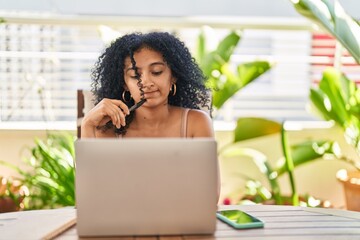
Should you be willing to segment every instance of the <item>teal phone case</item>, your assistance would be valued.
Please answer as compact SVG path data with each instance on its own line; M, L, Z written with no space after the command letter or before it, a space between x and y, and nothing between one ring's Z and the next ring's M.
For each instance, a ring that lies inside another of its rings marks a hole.
M264 222L246 213L244 214L248 215L248 216L256 221L249 223L237 223L229 219L223 215L219 213L216 213L217 218L226 223L234 228L239 229L245 229L256 228L260 228L264 227Z

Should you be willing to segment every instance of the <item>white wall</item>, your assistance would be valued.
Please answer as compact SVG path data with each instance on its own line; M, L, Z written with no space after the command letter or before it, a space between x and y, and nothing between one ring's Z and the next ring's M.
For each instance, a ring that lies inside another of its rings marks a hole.
M0 0L0 10L19 10L49 12L60 14L98 15L139 16L193 16L197 15L236 16L259 16L264 17L268 16L287 17L300 17L294 9L290 0L205 0L180 0L182 1L156 0L151 1L145 0L132 1L116 0L104 0L100 1L90 0L38 0L34 1L24 0ZM352 16L360 18L360 1L350 0L338 0Z

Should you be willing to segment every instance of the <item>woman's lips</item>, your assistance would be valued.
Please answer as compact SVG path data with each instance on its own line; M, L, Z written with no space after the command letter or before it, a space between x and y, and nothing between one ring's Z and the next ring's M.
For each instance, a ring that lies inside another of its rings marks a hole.
M144 92L145 99L146 98L153 97L155 95L160 91L156 90L154 91Z

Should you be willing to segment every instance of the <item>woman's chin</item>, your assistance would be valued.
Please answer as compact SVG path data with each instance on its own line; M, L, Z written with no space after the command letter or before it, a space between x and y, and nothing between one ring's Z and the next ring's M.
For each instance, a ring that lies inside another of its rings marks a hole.
M167 99L153 98L146 98L146 102L143 105L143 106L152 108L156 107L155 108L159 106L163 106L167 104L168 103Z

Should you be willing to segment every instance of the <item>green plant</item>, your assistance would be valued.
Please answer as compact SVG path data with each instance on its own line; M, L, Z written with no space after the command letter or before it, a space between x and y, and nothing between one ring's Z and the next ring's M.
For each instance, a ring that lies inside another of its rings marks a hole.
M352 17L347 14L341 5L337 0L332 1L328 0L290 0L293 4L295 8L299 13L308 18L314 22L319 26L323 28L338 40L349 52L354 58L357 63L360 64L360 33L359 22Z
M22 185L21 181L10 178L0 177L0 213L7 212L17 211L23 209L23 206L24 207L22 202L28 191L26 187Z
M318 87L310 89L311 110L325 120L332 121L343 130L343 133L348 144L356 149L357 155L354 159L344 156L340 156L340 159L345 161L355 167L357 171L347 174L346 170L339 171L337 175L338 179L342 182L345 192L347 209L352 210L359 211L359 207L358 202L360 198L358 189L353 180L359 178L360 163L359 159L360 155L360 91L355 82L350 80L340 71L341 61L340 54L335 55L334 67L325 69L321 80ZM342 46L346 49L358 64L360 64L360 27L359 23L346 13L340 4L337 0L333 1L325 0L320 1L310 0L301 0L299 1L293 1L296 10L303 15L316 23L332 35L341 45L337 43L338 52L342 52Z
M226 101L230 99L235 94L266 72L273 66L267 61L255 61L243 63L235 66L236 71L233 71L233 66L230 65L230 59L241 38L241 36L239 32L232 31L222 39L220 41L215 49L211 51L207 45L207 37L203 28L198 37L197 44L197 51L195 54L197 60L204 74L208 77L207 84L212 90L212 104L216 109L220 109Z
M334 154L334 144L330 142L320 141L314 143L310 142L290 147L287 140L286 133L282 125L274 121L260 118L239 118L234 133L234 140L218 151L219 157L236 157L240 159L245 156L251 158L259 169L267 178L271 191L263 188L257 188L268 192L264 200L274 199L276 204L284 204L286 196L281 195L280 187L277 179L281 175L285 173L289 174L289 179L292 190L292 203L299 206L295 180L293 172L295 167L313 160L321 158L326 154ZM208 76L208 85L213 89L212 93L213 105L216 109L220 109L233 95L252 82L272 67L272 64L265 61L257 61L245 63L236 66L236 72L231 71L230 62L230 58L240 40L240 33L236 32L232 32L219 42L215 50L211 51L207 50L206 45L206 36L202 31L198 39L198 50L196 55L202 69L206 76ZM276 133L281 134L281 144L285 161L283 161L278 169L274 169L270 166L269 159L262 153L256 150L247 148L241 148L237 146L239 142L253 138ZM249 178L250 182L255 180Z
M4 161L0 161L0 163L8 166L16 170L21 176L19 179L29 190L29 194L24 200L25 209L33 209L54 208L64 206L71 206L75 205L75 194L74 189L75 175L74 158L75 154L74 149L74 143L75 137L67 133L59 133L55 134L49 134L46 140L35 139L35 146L30 149L31 153L31 157L24 160L32 170L28 171L23 170L16 166Z
M333 68L327 68L324 72L318 88L312 88L310 91L310 97L313 107L322 118L326 120L332 120L343 129L344 134L346 141L356 149L359 156L360 156L360 90L357 86L356 83L350 80L342 73L340 71ZM360 171L360 162L342 156L341 158L352 164L356 168Z
M324 72L321 80L317 88L311 88L310 93L310 98L314 112L325 120L332 120L343 129L347 142L355 148L360 156L360 91L355 82L347 78L340 70L333 68L327 68ZM320 1L308 0L293 1L298 12L314 21L326 30L341 43L343 47L347 49L357 63L360 64L360 24L346 13L338 1L334 1L334 5L332 1L324 0ZM353 160L345 159L360 171L360 163Z
M310 197L300 196L296 189L296 183L293 172L295 168L301 165L320 159L326 155L328 159L337 159L340 154L338 145L337 143L323 140L321 141L305 141L301 143L290 145L287 140L286 132L283 125L277 122L261 118L242 118L237 121L236 129L235 128L233 141L222 147L219 151L219 156L226 158L234 158L243 159L245 156L253 161L261 173L265 175L270 189L263 186L259 181L248 176L244 176L247 181L247 193L243 199L250 199L258 203L271 201L274 204L280 204L290 203L294 205L299 205L299 199L310 199ZM244 147L239 147L239 144L243 141L276 133L280 135L281 146L284 156L276 161L275 168L270 163L270 159L265 154L258 150ZM282 193L278 180L283 174L288 174L292 192L290 198Z

